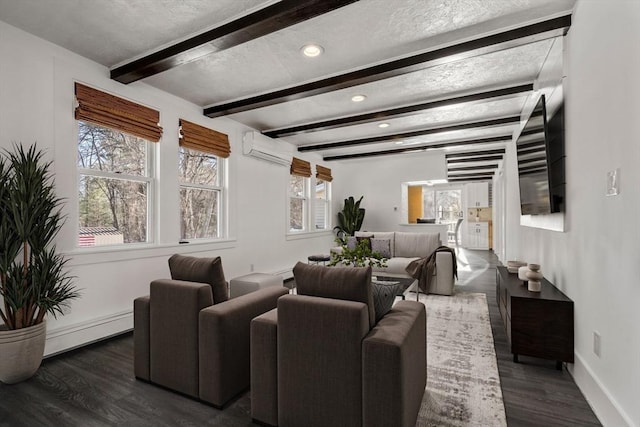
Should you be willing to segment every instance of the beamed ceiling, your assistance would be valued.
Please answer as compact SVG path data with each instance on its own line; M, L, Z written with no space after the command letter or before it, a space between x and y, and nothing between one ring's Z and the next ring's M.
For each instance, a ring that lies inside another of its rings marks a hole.
M202 106L204 116L215 117L225 116L249 126L272 138L287 141L303 152L316 152L329 162L412 154L429 150L445 150L450 183L489 179L502 159L506 143L511 140L525 102L534 94L540 69L556 41L569 30L574 0L270 0L117 0L80 3L76 0L0 0L0 19L97 62L111 69L111 78L124 84L148 84ZM324 52L313 59L303 56L300 47L309 43L319 44ZM352 102L353 95L365 95L363 102Z

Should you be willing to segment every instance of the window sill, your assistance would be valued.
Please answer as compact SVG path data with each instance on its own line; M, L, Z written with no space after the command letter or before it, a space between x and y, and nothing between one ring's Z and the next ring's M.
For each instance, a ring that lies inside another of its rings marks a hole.
M329 236L333 235L332 230L320 230L316 231L292 232L286 234L286 241L293 240L297 240Z
M65 252L62 254L70 258L67 265L72 266L95 264L99 264L111 262L168 256L178 253L184 254L209 251L214 250L234 248L236 245L236 238L230 238L228 239L197 241L182 244L178 243L160 244L137 244L129 246L124 246L120 245L86 248L79 248Z

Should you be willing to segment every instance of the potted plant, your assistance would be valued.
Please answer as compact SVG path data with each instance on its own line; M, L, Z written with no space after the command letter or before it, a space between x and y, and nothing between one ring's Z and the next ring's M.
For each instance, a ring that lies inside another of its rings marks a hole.
M14 145L13 153L7 150L0 154L0 261L0 294L2 301L0 308L0 318L4 324L0 328L0 381L8 384L18 382L31 377L39 367L43 356L46 333L45 315L49 313L55 316L62 313L69 301L79 296L72 282L72 278L65 270L66 259L57 252L53 240L62 227L64 219L60 211L61 199L56 197L50 169L51 163L43 162L43 152L37 150L35 144L25 150L22 146Z
M357 242L354 248L350 249L346 244L342 244L338 252L332 252L331 260L329 266L343 265L346 266L363 267L367 266L376 267L386 267L387 258L384 258L380 253L372 251L369 239L364 238Z
M355 201L354 197L352 196L344 200L344 206L342 211L338 213L338 225L334 229L337 237L342 244L346 244L346 237L354 235L356 231L359 231L362 225L365 214L365 209L359 207L363 197L362 195L359 200Z

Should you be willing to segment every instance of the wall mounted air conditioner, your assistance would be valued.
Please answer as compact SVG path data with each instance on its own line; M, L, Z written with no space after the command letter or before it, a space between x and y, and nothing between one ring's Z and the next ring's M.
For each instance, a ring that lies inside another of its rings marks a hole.
M290 166L292 159L292 155L284 152L281 152L269 146L270 145L275 145L277 141L271 141L270 138L264 136L253 131L249 131L244 134L243 139L243 153L244 155L284 166Z

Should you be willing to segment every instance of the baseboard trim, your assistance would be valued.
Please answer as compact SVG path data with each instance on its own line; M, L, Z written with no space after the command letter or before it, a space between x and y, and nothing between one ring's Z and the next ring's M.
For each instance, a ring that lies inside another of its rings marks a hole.
M576 351L574 365L567 364L567 369L572 376L599 420L605 426L615 426L640 427L634 423L627 413L622 408L580 355Z
M129 331L133 329L133 310L129 310L122 312L100 317L70 325L47 330L47 336L44 353L45 357L49 357L114 336Z
M96 318L66 326L47 330L47 336L45 346L44 357L50 357L115 336L133 330L133 310L127 310L122 312ZM271 273L282 276L285 281L293 278L292 269L285 269Z

